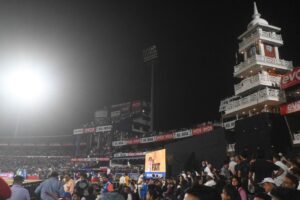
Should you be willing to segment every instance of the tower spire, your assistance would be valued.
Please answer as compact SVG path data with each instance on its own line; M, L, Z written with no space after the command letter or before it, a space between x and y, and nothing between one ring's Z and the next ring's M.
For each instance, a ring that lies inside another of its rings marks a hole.
M252 16L253 20L254 19L260 18L261 15L258 11L257 6L255 1L254 3L254 14Z

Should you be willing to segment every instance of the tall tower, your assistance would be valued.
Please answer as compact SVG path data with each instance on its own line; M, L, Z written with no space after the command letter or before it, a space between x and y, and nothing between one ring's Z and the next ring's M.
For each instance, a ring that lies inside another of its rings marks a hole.
M282 37L278 32L282 29L278 27L270 25L265 19L261 18L261 14L259 13L255 1L254 3L254 12L252 16L252 21L247 25L247 30L238 37L240 41L238 51L243 61L235 66L233 75L237 82L234 86L234 91L235 95L221 101L219 110L222 114L223 127L228 130L234 130L236 121L264 112L279 113L279 105L285 101L284 93L279 89L281 76L294 68L291 61L286 61L280 58L279 48L283 43Z

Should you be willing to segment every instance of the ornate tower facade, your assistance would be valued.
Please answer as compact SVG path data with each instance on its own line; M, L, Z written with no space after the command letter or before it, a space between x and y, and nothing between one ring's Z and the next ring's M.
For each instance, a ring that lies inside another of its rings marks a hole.
M234 129L236 121L245 118L265 112L279 113L279 105L285 102L285 95L280 89L280 81L282 75L293 69L293 65L291 61L287 61L280 58L279 47L283 45L283 41L281 35L277 33L282 29L280 28L269 24L266 20L262 18L257 8L256 3L254 3L254 13L252 16L252 21L247 25L247 30L238 37L240 41L239 46L239 53L243 61L234 66L234 71L233 75L239 82L233 86L235 95L221 101L219 110L222 114L223 125L225 129Z

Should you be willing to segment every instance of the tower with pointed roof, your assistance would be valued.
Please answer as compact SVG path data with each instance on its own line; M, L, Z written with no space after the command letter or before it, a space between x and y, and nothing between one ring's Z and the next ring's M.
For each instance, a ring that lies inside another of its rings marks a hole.
M252 21L247 25L247 30L238 37L239 41L240 39L238 52L242 58L242 62L238 63L234 68L233 76L237 80L237 84L234 85L234 91L235 95L229 98L222 100L220 106L219 110L222 114L223 127L228 130L233 130L237 121L263 112L278 113L279 111L279 105L286 101L284 94L279 87L281 76L294 68L291 61L287 61L280 58L279 47L283 45L283 41L281 35L277 33L282 29L278 27L270 25L265 19L261 18L261 14L259 13L255 1L254 3L254 12L252 16Z

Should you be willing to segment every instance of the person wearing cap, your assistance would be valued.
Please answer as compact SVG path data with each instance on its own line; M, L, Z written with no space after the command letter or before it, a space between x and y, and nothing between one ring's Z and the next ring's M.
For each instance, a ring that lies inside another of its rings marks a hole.
M275 181L271 178L267 177L269 178L264 178L262 182L258 184L261 185L263 187L266 194L270 195L270 193L272 190L272 189L276 188Z
M25 179L21 176L18 175L14 177L14 179L13 186L11 188L12 194L10 198L7 200L30 200L30 196L28 190L23 187L22 184L24 180Z
M63 185L62 184L58 179L58 173L56 172L52 172L49 177L48 179L43 182L36 188L35 193L35 194L40 195L41 200L53 200L53 196L58 197L56 198L63 197L64 191Z

